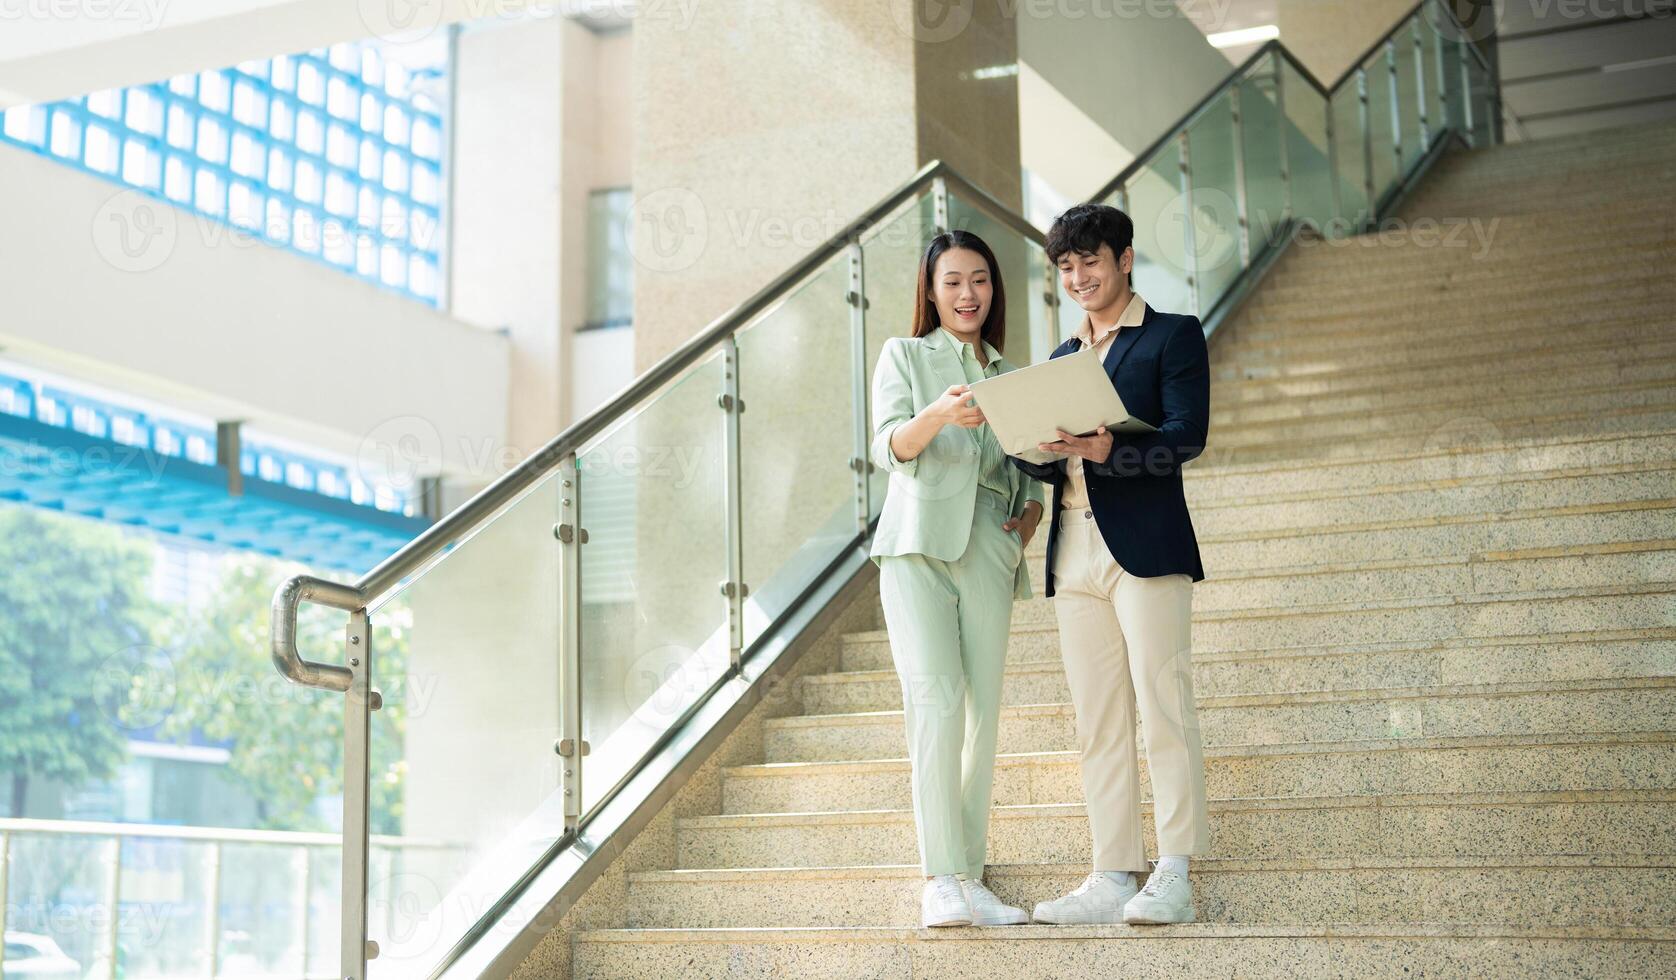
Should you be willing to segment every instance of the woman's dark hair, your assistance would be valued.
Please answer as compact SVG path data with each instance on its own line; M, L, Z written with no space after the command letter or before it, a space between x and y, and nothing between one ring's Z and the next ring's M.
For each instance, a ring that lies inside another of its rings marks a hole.
M925 336L941 325L933 296L933 280L938 259L946 252L953 249L967 249L978 253L988 265L992 290L992 296L986 317L980 331L980 339L1004 354L1005 346L1005 296L1000 268L992 249L977 235L961 230L953 230L936 235L929 243L920 262L917 287L919 300L914 313L911 336L917 338Z
M1114 260L1120 260L1124 251L1132 246L1134 235L1133 221L1126 213L1109 205L1087 203L1074 206L1056 218L1046 236L1044 246L1050 265L1057 265L1061 257L1071 252L1093 254L1098 252L1102 243L1110 246ZM1129 279L1132 286L1132 274Z

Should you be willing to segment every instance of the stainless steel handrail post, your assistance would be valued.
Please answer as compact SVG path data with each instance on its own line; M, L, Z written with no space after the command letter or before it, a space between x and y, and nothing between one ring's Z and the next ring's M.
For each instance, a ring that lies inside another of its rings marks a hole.
M736 673L742 664L744 641L744 600L747 593L743 565L743 501L740 417L745 408L741 393L740 358L737 336L732 334L723 341L724 369L724 390L717 400L723 412L724 442L723 474L725 507L724 534L728 578L719 588L727 603L730 665Z
M581 523L582 474L576 453L568 453L560 462L558 470L561 491L559 520L554 529L559 544L558 585L559 632L558 637L559 691L559 718L560 736L554 748L561 761L560 783L563 800L563 832L575 833L583 810L583 768L589 745L583 738L583 697L581 668L582 548L587 542L587 532Z
M1385 53L1389 74L1389 109L1391 121L1392 149L1394 156L1394 175L1399 180L1404 172L1400 107L1400 86L1395 40L1386 41Z
M1358 109L1359 127L1361 131L1363 147L1364 190L1366 199L1365 214L1362 224L1373 224L1376 219L1376 201L1371 128L1370 96L1366 68L1359 67L1356 74L1359 105Z
M1283 194L1282 225L1289 222L1294 214L1294 191L1290 164L1289 121L1286 111L1285 95L1283 83L1283 60L1278 53L1273 56L1273 80L1277 118L1277 131L1280 171Z
M871 477L869 407L870 389L867 374L867 301L865 287L865 253L858 236L848 246L849 279L845 302L849 305L851 334L850 355L853 434L853 450L851 466L854 477L854 498L857 533L867 533L871 517Z
M1236 83L1230 90L1236 212L1239 237L1238 244L1241 269L1250 269L1251 251L1250 245L1251 227L1246 180L1246 163L1244 149L1241 86Z
M346 660L351 677L343 704L344 750L343 833L340 952L341 974L346 980L366 980L366 962L375 956L376 947L368 942L367 923L369 824L369 785L370 713L379 705L379 696L370 686L372 650L369 613L363 608L351 613L345 634Z
M1413 21L1413 58L1419 126L1418 156L1423 157L1430 148L1428 90L1425 81L1425 68L1424 45L1422 37L1423 18Z
M1187 276L1190 308L1194 316L1201 313L1200 290L1198 272L1198 258L1196 250L1195 217L1191 168L1189 131L1184 129L1178 134L1179 178L1180 197L1183 203L1183 228L1184 270Z

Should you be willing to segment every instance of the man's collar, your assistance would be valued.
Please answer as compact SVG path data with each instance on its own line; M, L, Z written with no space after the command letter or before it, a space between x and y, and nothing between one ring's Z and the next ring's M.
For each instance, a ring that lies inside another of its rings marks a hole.
M1122 328L1142 325L1145 318L1146 303L1139 293L1135 292L1119 317L1117 323L1112 327L1101 332L1098 337L1091 336L1092 328L1091 320L1086 312L1081 324L1074 335L1086 347L1096 346L1112 332Z

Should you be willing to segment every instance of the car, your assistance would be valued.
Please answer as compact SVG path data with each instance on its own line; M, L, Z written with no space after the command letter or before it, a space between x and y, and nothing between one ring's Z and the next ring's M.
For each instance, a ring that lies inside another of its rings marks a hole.
M78 962L67 955L49 935L9 931L4 933L4 953L0 965L0 974L7 978L20 978L24 980L81 980L85 972Z

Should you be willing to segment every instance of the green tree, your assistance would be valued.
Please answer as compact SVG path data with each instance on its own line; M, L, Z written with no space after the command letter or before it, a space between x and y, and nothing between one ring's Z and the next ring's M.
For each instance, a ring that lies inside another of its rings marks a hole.
M9 813L21 817L31 778L51 778L73 786L112 777L125 759L128 733L153 721L142 692L161 693L165 689L147 678L160 659L150 640L161 611L146 593L154 548L110 526L9 505L0 507L0 772L10 773Z
M318 796L342 793L343 694L293 685L275 671L270 654L270 603L276 585L302 569L247 554L230 557L209 607L180 616L171 645L177 698L161 730L164 736L184 740L195 730L212 740L231 742L228 774L255 799L259 824L266 829L325 830L312 807ZM386 628L385 615L374 635L374 686L385 693L384 709L372 713L371 804L374 833L400 834L405 707L398 693L406 662L406 633ZM298 624L298 647L305 657L341 663L345 620L343 612L305 605Z

